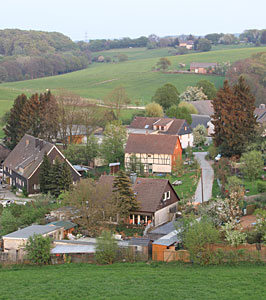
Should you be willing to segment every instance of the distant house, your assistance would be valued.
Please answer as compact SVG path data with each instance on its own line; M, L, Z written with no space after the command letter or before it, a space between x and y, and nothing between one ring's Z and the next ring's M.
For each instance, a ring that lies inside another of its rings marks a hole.
M77 182L80 178L80 174L76 171L68 160L64 156L56 146L50 143L45 141L26 134L20 141L5 160L3 163L3 176L6 181L11 185L21 190L25 188L28 194L32 194L40 192L40 183L39 179L40 167L42 163L44 154L46 153L50 162L54 163L56 159L67 162L71 171L73 182Z
M131 224L149 224L152 222L154 226L158 226L167 222L170 221L176 212L178 207L178 202L180 200L174 189L168 180L164 179L140 178L135 178L135 180L133 176L132 180L133 190L140 205L138 211L132 211L127 221ZM109 188L111 192L113 188L114 176L106 175L102 175L99 180L99 184Z
M87 137L91 135L92 133L100 145L101 144L103 137L103 129L99 127L99 128L96 129L91 127L86 127L85 125L81 125L73 124L71 127L69 126L65 129L62 128L60 133L58 135L58 141L62 141L63 143L63 139L66 135L68 145L69 144L71 143L76 144L86 144L87 142Z
M213 71L218 65L217 63L206 63L196 62L192 62L190 65L190 71L192 72L204 74L208 73L212 73Z
M52 239L57 240L61 240L64 236L63 232L64 230L62 226L40 225L32 225L25 228L21 229L6 235L2 237L3 241L3 246L4 252L15 251L23 250L29 238L30 236L31 238L34 234L38 235L41 235L45 237L48 236Z
M211 117L214 113L213 105L211 100L201 100L197 101L193 101L189 102L197 109L199 115L206 115Z
M143 166L145 173L170 173L173 171L173 167L176 165L176 161L182 159L182 149L180 141L178 135L152 134L129 134L127 142L125 149L125 167L128 171L130 169L133 157L136 157Z
M192 50L194 45L194 41L190 40L186 41L182 41L179 43L179 47L183 47L189 50Z
M192 123L191 125L192 129L194 129L199 125L203 125L207 130L207 135L210 136L214 133L214 126L212 122L211 121L211 117L207 115L203 115L191 114L192 119Z
M257 118L257 122L261 124L265 124L266 122L266 109L265 104L261 104L260 103L259 108L256 108L254 113Z
M182 119L169 118L149 117L135 117L131 123L128 127L128 133L145 134L156 134L175 135L179 137L183 150L189 146L193 146L193 132L191 127L186 120Z

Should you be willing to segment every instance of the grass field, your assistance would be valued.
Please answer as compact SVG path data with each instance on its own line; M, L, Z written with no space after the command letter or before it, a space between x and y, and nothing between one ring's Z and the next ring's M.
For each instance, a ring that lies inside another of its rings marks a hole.
M89 99L104 99L112 89L119 85L123 85L126 89L134 105L136 100L140 101L141 106L149 103L157 88L166 83L172 83L181 92L185 90L187 86L194 85L200 80L205 79L212 81L218 88L222 86L225 77L217 76L190 74L166 74L159 72L152 72L151 69L158 62L158 57L165 56L169 50L168 48L162 49L148 50L140 48L141 49L124 49L124 52L130 54L132 60L121 63L114 63L104 64L94 63L89 68L79 71L61 75L32 80L0 84L0 117L9 110L16 96L22 93L30 95L36 92L44 92L47 88L56 94L64 90L72 92ZM266 51L266 47L235 48L237 45L228 50L223 49L225 46L219 46L222 50L168 57L172 64L170 69L177 69L179 63L185 63L188 67L191 62L213 62L234 61L248 57L254 53L262 51Z
M176 264L137 263L133 264L117 264L106 266L72 264L40 267L16 267L0 270L1 289L0 300L40 300L47 299L60 300L67 299L72 300L79 299L122 299L135 300L146 299L161 300L165 299L200 300L251 300L260 300L265 299L266 288L265 284L266 270L264 265L213 266L204 267Z

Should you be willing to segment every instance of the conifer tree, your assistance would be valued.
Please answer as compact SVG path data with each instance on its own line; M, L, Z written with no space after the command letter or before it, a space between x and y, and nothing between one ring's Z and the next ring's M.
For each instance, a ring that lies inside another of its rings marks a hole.
M256 119L254 115L255 105L255 99L250 90L243 77L240 77L237 84L232 87L230 87L227 81L224 82L224 86L218 91L217 96L213 101L214 114L213 116L213 123L215 127L215 131L213 135L215 146L219 148L222 153L227 156L236 155L241 155L245 150L247 143L251 141L255 134L256 124Z
M12 150L14 148L21 138L25 133L26 132L21 131L21 117L24 107L28 100L26 95L22 94L15 99L13 106L10 111L10 112L6 125L4 129L5 137L5 142L6 146Z
M21 116L21 128L23 132L27 133L36 137L40 137L39 136L41 129L40 105L39 95L36 93L30 97L23 109Z
M69 190L72 183L72 175L70 169L70 167L66 160L63 161L61 168L61 174L59 174L59 183L61 190Z
M52 166L50 162L49 161L47 154L45 152L43 159L43 161L40 168L40 173L39 177L40 181L40 191L43 193L48 193L51 182L51 176L50 178L51 168Z
M62 165L58 159L56 157L55 161L54 165L53 163L49 174L50 179L49 190L51 194L57 197L59 196L62 189L61 188L60 182L62 170Z
M117 197L117 206L119 213L122 217L127 217L129 214L129 212L138 209L139 205L133 191L132 186L132 185L129 178L123 170L121 170L117 173L117 177L115 177L113 185L113 190Z

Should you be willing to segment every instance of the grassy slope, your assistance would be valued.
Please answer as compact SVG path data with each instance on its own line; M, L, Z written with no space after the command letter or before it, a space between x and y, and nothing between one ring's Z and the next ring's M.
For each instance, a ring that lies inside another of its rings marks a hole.
M2 269L0 273L1 287L0 299L20 300L65 299L145 299L192 299L203 300L231 299L244 300L249 299L260 300L265 298L266 287L264 281L266 274L266 268L262 265L219 266L201 267L188 265L170 264L153 264L138 263L134 264L117 264L106 266L89 265L85 264L81 265L75 264L40 267L30 267L10 269Z
M0 99L10 100L9 93L14 93L16 88L18 92L23 91L29 92L42 91L48 88L52 90L65 89L70 90L84 97L90 98L101 99L111 90L116 86L121 84L125 86L128 92L133 99L141 99L143 104L149 102L156 89L163 84L169 82L173 83L181 93L185 89L187 85L193 85L201 79L205 78L214 82L218 88L223 83L223 77L213 76L208 76L189 74L163 74L159 72L151 72L151 68L156 64L158 58L150 58L131 61L115 64L93 64L88 69L63 75L33 80L3 84L0 88L0 94L5 86L4 92L8 98L4 98L0 96ZM175 69L180 62L188 64L193 61L202 62L212 62L233 61L250 56L253 53L260 51L266 51L266 47L249 48L213 51L205 53L197 53L180 56L173 56L169 57L172 63L171 69Z

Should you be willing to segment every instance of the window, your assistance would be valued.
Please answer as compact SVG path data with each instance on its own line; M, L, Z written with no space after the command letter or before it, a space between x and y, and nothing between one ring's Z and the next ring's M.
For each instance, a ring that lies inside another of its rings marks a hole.
M184 129L186 132L187 128L186 125Z
M153 156L150 154L148 154L148 157L151 158Z
M171 194L170 196L170 191L168 191L167 194L167 199L171 199L170 198Z
M163 201L166 201L167 199L167 195L166 191L163 195Z

